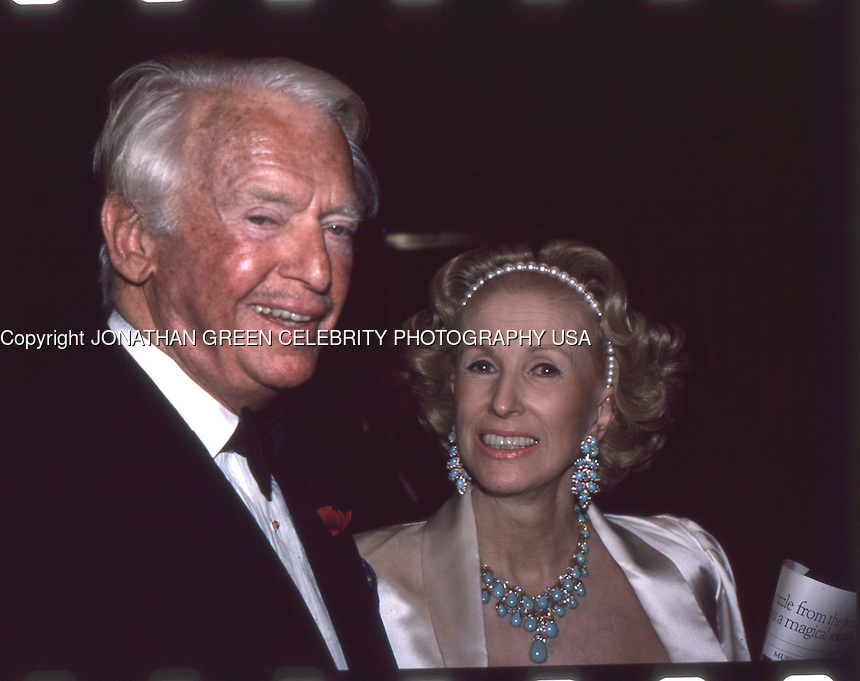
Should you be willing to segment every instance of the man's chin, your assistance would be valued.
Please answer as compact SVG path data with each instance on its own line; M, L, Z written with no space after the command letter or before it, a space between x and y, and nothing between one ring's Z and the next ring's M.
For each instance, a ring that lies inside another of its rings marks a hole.
M217 382L221 389L216 391L236 414L244 407L256 410L264 407L277 398L278 394L301 385L312 378L317 364L317 353L312 351L287 355L267 353L246 353L234 359L233 372L221 372Z
M311 356L297 357L286 360L274 361L262 367L258 375L260 383L278 392L299 386L311 379L314 373L317 362L317 356L314 352Z

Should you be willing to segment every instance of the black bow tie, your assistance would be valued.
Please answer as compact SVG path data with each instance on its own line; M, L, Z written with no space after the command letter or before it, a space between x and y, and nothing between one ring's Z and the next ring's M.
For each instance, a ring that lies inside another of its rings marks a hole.
M268 408L259 412L253 412L244 407L241 412L238 426L223 450L233 450L247 459L250 470L262 494L271 502L272 496L271 474L275 457L283 450L286 438L283 420L283 410L279 408Z

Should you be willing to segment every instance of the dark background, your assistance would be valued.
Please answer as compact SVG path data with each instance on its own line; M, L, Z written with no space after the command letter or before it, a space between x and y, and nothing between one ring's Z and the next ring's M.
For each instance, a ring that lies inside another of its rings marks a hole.
M133 0L63 0L59 9L20 9L0 2L0 198L2 327L20 331L80 330L99 324L97 273L99 190L90 171L91 151L106 113L106 90L113 77L137 61L172 53L204 52L234 56L289 56L334 73L361 94L371 114L372 133L367 148L382 186L381 212L360 237L353 290L342 327L392 330L422 305L434 269L465 247L499 239L539 244L556 235L583 239L606 251L626 274L634 305L656 319L677 322L686 330L693 365L685 416L657 465L597 500L603 511L679 514L696 519L720 539L734 566L753 659L758 656L782 558L793 558L827 581L855 589L857 533L856 367L856 235L853 231L853 117L856 22L844 3L702 0L670 4L577 0L553 8L487 0L444 0L439 7L400 9L388 2L319 0L307 10L273 11L262 0L231 3L193 0L182 11L146 12ZM352 481L355 528L412 519L432 511L447 492L433 441L421 432L395 374L390 348L327 350L317 377L303 392L307 445L330 456L334 477ZM393 250L383 236L401 232L464 234L462 246L411 251ZM0 346L0 369L6 375L29 363L75 362L74 350L31 352Z

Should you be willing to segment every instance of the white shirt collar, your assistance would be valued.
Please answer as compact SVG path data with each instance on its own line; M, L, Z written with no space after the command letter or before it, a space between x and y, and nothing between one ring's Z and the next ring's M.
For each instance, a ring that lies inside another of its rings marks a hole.
M222 449L235 430L239 420L238 416L222 405L183 371L175 361L157 346L147 343L144 336L141 342L129 343L129 339L134 337L135 329L114 309L108 320L109 328L116 333L123 346L153 381L200 440L211 456L215 457Z

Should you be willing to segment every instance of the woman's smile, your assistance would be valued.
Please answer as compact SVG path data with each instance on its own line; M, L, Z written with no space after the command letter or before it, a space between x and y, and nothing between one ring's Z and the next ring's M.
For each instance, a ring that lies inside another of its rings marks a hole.
M526 434L500 431L484 431L478 434L477 442L478 448L486 455L498 459L512 459L527 456L537 449L540 441Z

